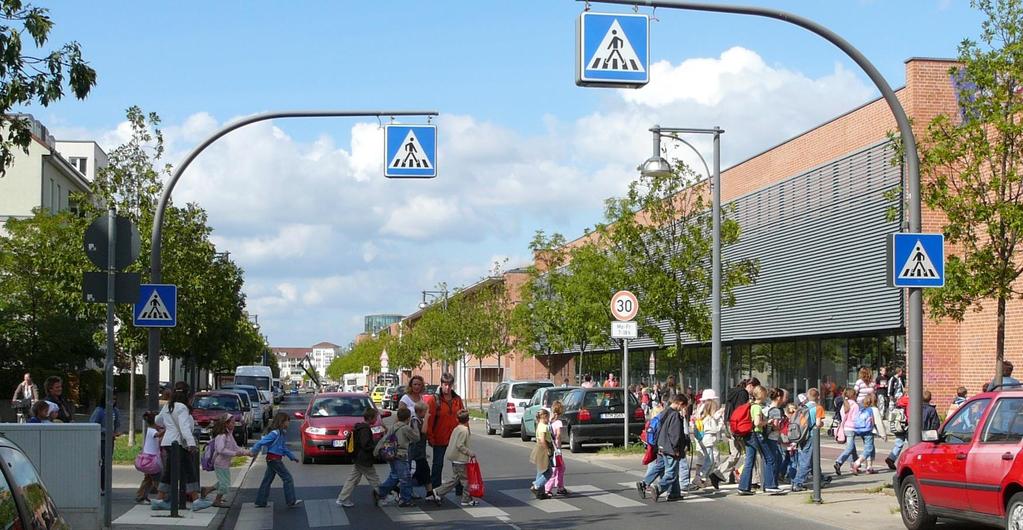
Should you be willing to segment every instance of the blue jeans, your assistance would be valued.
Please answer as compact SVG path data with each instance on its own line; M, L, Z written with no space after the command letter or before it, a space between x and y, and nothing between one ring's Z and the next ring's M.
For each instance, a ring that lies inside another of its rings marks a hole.
M553 470L549 464L546 469L541 472L537 472L536 477L533 483L534 488L542 491L545 487L546 482L549 480L553 472Z
M431 480L433 488L437 488L443 483L442 478L442 472L447 446L433 446L433 460L431 464ZM462 485L459 481L455 488L456 495L461 496L462 494Z
M659 453L658 460L662 461L661 465L664 469L664 473L659 483L659 487L660 491L668 491L669 497L677 497L681 495L679 483L679 472L680 460L684 462L684 456L678 459L669 454Z
M268 501L271 485L276 475L282 477L285 499L288 505L294 504L296 500L293 477L285 466L282 460L266 460L267 467L256 497L255 504L259 506L265 506Z
M895 438L894 446L889 456L892 460L897 460L903 449L906 444L906 435L896 435Z
M870 434L858 435L862 437L864 441L863 458L869 460L875 459L876 453L874 443L874 437L872 433L868 433Z
M683 453L678 462L679 467L678 474L678 478L677 482L681 488L688 489L691 483L690 480L690 470L687 458L684 453Z
M644 484L648 486L663 475L665 471L664 465L664 461L659 457L648 464L647 471L643 481Z
M851 457L854 459L858 458L855 442L856 436L852 431L846 431L846 446L844 450L836 461L836 464L840 466L846 462Z
M802 486L806 481L812 469L812 460L813 444L811 439L806 442L804 446L797 451L795 459L797 463L795 477L792 482L792 486Z
M777 473L776 468L778 464L775 451L772 447L768 446L767 442L761 433L753 432L746 440L747 444L745 461L738 488L743 491L750 491L752 484L752 474L756 461L758 452L764 461L763 472L763 488L768 489L777 488Z
M392 490L395 485L399 485L399 498L400 502L410 502L412 492L409 460L399 460L390 461L390 473L388 477L379 487L379 493L381 497L385 497Z

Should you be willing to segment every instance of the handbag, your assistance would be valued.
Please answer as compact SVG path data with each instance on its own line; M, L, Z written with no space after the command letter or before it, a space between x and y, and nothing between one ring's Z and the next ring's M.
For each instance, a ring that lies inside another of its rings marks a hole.
M466 464L467 486L467 490L470 497L481 497L484 495L485 489L479 465L475 457L474 457Z
M835 438L836 442L841 443L845 443L847 439L844 428L839 428L835 430Z
M162 463L159 455L155 455L147 453L139 453L136 457L134 463L135 469L143 474L150 475L160 474L162 471Z
M643 456L642 463L643 465L647 465L657 459L657 450L656 446L652 445L647 445Z

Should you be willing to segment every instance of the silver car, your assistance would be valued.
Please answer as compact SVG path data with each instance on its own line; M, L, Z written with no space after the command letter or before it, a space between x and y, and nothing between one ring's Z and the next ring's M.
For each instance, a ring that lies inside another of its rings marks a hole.
M499 384L491 398L487 413L486 423L488 436L499 430L502 437L510 437L521 428L521 420L530 400L539 388L556 386L552 381L506 381Z

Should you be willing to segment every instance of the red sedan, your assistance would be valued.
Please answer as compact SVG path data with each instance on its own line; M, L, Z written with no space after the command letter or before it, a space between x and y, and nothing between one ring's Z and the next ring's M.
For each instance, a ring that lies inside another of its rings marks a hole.
M351 393L334 392L317 394L311 401L305 413L299 412L294 413L294 417L303 421L300 428L302 451L302 464L311 464L314 458L337 456L350 457L346 450L347 440L355 425L363 421L363 415L366 408L376 408L369 396L364 393ZM390 411L381 411L372 428L374 441L379 440L386 431L380 418L390 416Z

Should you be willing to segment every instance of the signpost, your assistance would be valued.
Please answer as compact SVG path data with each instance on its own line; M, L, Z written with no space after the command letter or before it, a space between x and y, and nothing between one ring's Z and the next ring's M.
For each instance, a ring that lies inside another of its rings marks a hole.
M629 291L623 290L615 293L611 299L611 314L618 322L612 322L612 338L621 338L623 345L623 362L622 377L623 399L624 447L628 447L629 437L629 425L632 412L629 407L628 368L628 348L629 340L638 338L638 324L631 320L637 315L639 307L637 297Z
M139 296L136 300L133 313L133 324L137 327L176 327L176 298L177 286L172 284L145 284L140 286Z
M651 383L656 372L655 367L655 357L652 351L649 358L649 375L651 378Z
M892 233L887 242L887 280L889 287L904 288L933 287L943 287L945 279L944 270L944 234L912 233Z
M649 82L649 16L640 14L600 13L586 11L580 15L577 25L576 85L583 86L626 88L640 88Z
M432 125L387 125L385 129L385 141L384 176L391 178L433 178L437 176L437 127Z

